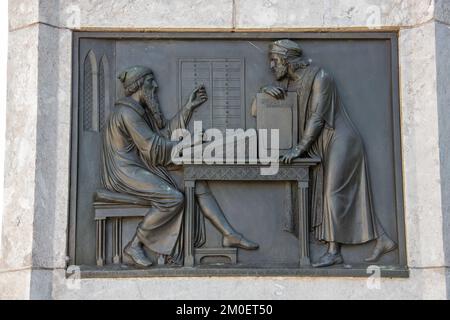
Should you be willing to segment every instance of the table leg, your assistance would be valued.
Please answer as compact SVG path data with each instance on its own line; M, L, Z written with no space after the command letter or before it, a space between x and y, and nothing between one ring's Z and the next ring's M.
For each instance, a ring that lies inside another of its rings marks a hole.
M194 267L194 254L193 231L195 203L195 181L185 181L185 198L186 198L184 230L184 267Z
M122 218L115 218L113 221L113 232L112 236L113 240L112 242L113 250L113 263L116 264L120 264L122 260Z
M106 226L106 220L104 219L98 219L100 220L96 220L96 258L97 266L104 266L106 258L106 240L105 232Z
M309 224L308 220L309 214L308 191L309 189L308 182L303 182L299 181L298 184L298 202L299 216L298 215L299 222L299 235L300 257L300 267L307 267L311 265L309 249Z

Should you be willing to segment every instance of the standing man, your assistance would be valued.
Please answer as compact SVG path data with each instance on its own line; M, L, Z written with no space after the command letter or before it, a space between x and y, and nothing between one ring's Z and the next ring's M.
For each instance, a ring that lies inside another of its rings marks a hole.
M138 266L150 266L152 263L146 255L143 246L156 253L165 256L167 261L180 263L183 257L182 234L182 227L184 203L184 194L179 191L175 182L166 168L171 162L172 149L178 142L169 141L173 130L186 128L193 110L208 100L204 87L197 88L191 94L187 103L170 121L166 121L160 109L157 93L158 85L151 69L141 66L134 66L122 72L119 77L125 91L125 97L119 100L111 114L104 132L103 151L102 181L105 188L114 192L128 194L148 201L150 210L139 225L136 234L124 250ZM202 212L223 235L223 245L227 247L236 247L251 250L257 249L259 245L246 239L232 228L211 192L206 183L198 183L196 190L197 201ZM204 231L199 222L196 232L197 243L204 241L204 237L198 234Z
M279 40L270 45L270 66L278 81L287 81L287 88L298 93L300 143L281 158L283 162L288 163L302 155L317 156L323 161L315 171L313 179L312 226L317 239L328 244L328 250L313 267L323 267L342 263L341 244L362 244L373 240L377 241L372 255L364 261L369 262L377 261L381 255L396 249L396 245L386 234L378 220L373 209L369 178L362 140L340 100L332 77L324 70L302 59L302 51L298 44L290 40ZM283 99L286 93L284 88L269 86L261 90L277 99Z

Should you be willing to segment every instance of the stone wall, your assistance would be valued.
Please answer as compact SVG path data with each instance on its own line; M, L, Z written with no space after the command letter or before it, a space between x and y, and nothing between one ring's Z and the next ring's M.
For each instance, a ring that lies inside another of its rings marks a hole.
M318 298L445 299L450 297L450 140L450 61L450 0L177 0L134 0L101 1L97 0L15 0L9 2L10 25L9 40L7 126L2 255L0 259L0 298L74 298L223 299L299 299ZM72 44L72 30L131 31L373 31L387 30L399 32L400 86L404 192L408 263L410 274L409 279L381 279L381 284L373 286L364 278L256 278L171 278L66 280L65 275L68 219Z

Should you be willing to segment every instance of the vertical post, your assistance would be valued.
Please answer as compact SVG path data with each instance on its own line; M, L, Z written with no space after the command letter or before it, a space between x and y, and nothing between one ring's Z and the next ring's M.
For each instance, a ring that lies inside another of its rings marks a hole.
M97 266L101 266L103 265L100 259L101 259L100 250L99 252L100 244L100 220L97 220L95 221L96 225L96 239L95 243L96 261Z
M97 220L96 221L96 254L97 266L104 266L106 257L105 258L106 247L105 234L106 220L104 219L99 219Z
M116 264L120 264L122 259L122 218L115 218L113 222L113 236L112 234L113 241L112 245L113 249L113 263Z
M193 231L194 218L195 202L195 181L185 181L185 189L186 205L185 209L184 236L184 267L194 267L194 254Z
M300 258L300 267L308 267L311 265L309 247L309 212L308 193L309 187L308 182L302 181L298 181L298 205L299 213L298 217L299 221L299 226L298 230L299 234Z
M294 219L294 215L292 191L292 185L291 181L286 181L285 184L285 190L284 213L284 217L283 230L290 233L294 233L294 226L295 224Z

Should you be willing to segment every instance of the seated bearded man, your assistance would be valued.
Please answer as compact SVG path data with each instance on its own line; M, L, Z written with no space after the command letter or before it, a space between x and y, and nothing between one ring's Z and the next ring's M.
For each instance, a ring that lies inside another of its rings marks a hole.
M136 234L124 250L138 266L149 266L153 263L146 255L143 247L165 257L166 261L180 263L183 257L182 246L182 227L184 203L184 197L167 168L171 163L171 153L177 142L169 140L174 129L185 129L193 111L208 99L204 87L194 89L186 104L170 121L166 121L160 109L156 93L158 85L151 69L141 66L134 66L121 73L119 77L125 91L125 97L119 100L109 118L104 132L102 181L105 188L114 192L132 195L146 201L149 205L148 212L137 228ZM245 238L231 226L209 189L207 184L200 182L196 188L197 201L202 212L223 235L223 246L253 250L258 248L257 244Z

